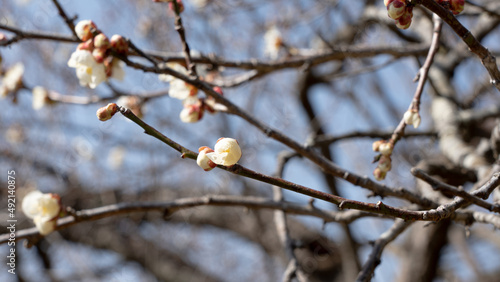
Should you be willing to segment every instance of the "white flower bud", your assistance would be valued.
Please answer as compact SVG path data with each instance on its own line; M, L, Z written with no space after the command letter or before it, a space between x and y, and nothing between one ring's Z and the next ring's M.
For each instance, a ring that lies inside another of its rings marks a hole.
M43 220L42 218L37 216L37 217L34 218L34 223L40 234L45 236L54 231L56 224L56 220L52 220L48 221Z
M217 142L214 148L214 153L207 153L207 157L215 163L220 165L229 166L236 164L242 155L241 149L236 139L230 138L220 138Z
M76 26L75 27L75 31L77 35L82 41L86 41L91 38L93 37L92 31L96 29L96 25L90 20L83 20L79 22L78 22Z
M405 123L408 125L413 125L415 129L416 128L420 125L421 119L419 114L418 111L414 110L410 110L406 111L403 118Z
M206 154L209 153L213 152L215 151L210 148L205 146L199 148L199 153L197 159L197 164L206 171L209 171L216 167L216 164L209 159Z

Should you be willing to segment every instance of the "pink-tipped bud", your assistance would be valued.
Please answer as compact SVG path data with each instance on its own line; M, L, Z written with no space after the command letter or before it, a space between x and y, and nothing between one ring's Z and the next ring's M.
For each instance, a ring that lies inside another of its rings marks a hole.
M97 63L103 63L108 54L107 51L109 50L105 48L95 48L92 52L92 56L93 56Z
M105 35L102 33L101 33L96 36L95 35L94 42L94 46L97 48L104 48L106 49L110 47L110 42L106 35Z
M396 20L396 26L401 29L406 29L410 27L412 20L413 14L412 12L413 8L411 7L406 10L406 11L400 18Z
M399 0L395 0L391 2L390 2L387 7L388 15L391 18L395 20L399 19L405 12L406 10L406 5L405 1Z
M460 13L464 10L464 6L465 2L464 0L450 0L450 9L454 15L458 15Z
M111 46L117 53L126 55L128 52L128 44L125 38L120 35L116 35L116 34L111 37L110 42Z
M199 148L199 153L197 159L197 164L206 171L209 171L216 167L217 165L209 159L206 155L208 153L212 153L215 151L214 150L206 146L204 146Z
M107 106L99 108L96 113L97 116L100 121L106 121L112 118L113 115L117 113L119 109L116 103L109 103Z
M82 41L86 41L92 38L93 38L93 32L95 32L97 28L95 24L90 20L81 20L75 27L75 31L77 35Z
M193 123L198 121L203 117L203 113L204 109L201 103L198 103L194 104L189 104L185 105L183 110L181 111L180 116L181 121L187 123Z
M90 52L92 52L94 49L94 44L93 39L90 39L86 41L81 43L77 46L77 50L86 50Z

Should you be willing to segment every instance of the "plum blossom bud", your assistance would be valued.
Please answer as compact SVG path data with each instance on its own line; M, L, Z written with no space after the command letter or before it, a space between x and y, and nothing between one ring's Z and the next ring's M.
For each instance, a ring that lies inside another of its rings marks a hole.
M412 10L414 9L412 7L408 7L406 11L400 18L396 20L396 26L401 29L406 29L410 27L412 20L413 14Z
M57 222L56 220L46 221L42 220L38 217L35 217L33 220L37 229L38 230L40 234L45 236L49 234L54 231L57 224Z
M374 142L373 141L372 147L373 151L378 152L380 148L380 145L384 143L386 143L386 141L384 140L379 140Z
M77 50L86 50L90 52L92 52L94 49L94 40L92 39L90 39L86 41L81 43L77 46Z
M126 39L120 35L119 35L116 34L111 37L110 42L111 46L117 53L124 54L126 55L128 52L128 43Z
M387 6L388 16L393 19L396 20L400 18L405 12L406 8L406 4L405 1L401 0L395 0L387 4Z
M387 8L388 4L389 4L395 0L384 0L384 4Z
M94 46L97 48L109 48L110 46L110 42L106 35L105 35L102 33L101 33L96 36L95 35L94 42Z
M79 22L78 22L76 26L75 27L75 31L77 35L82 41L86 41L92 38L93 36L93 31L95 31L97 27L96 26L91 20L83 20Z
M208 153L212 153L215 151L210 148L206 146L204 146L199 148L199 153L197 159L197 164L206 171L209 171L216 167L216 164L209 159L206 154Z
M55 229L56 224L56 220L62 208L61 209L60 197L56 194L44 194L39 191L32 191L25 196L22 202L22 208L23 212L28 218L33 219L36 226L39 231L41 235L47 235Z
M95 48L92 52L92 56L93 56L96 62L100 64L104 62L105 58L107 57L107 53L108 49L104 48Z
M220 138L217 142L214 148L214 153L207 153L207 157L215 163L220 165L229 166L236 164L242 155L241 149L236 139L230 138Z
M385 142L381 144L380 143L379 149L378 147L380 153L384 156L390 156L392 153L393 149L393 145L389 142Z
M387 172L382 171L378 166L373 172L373 174L375 178L377 181L381 181L381 180L385 179Z
M203 109L202 104L198 99L197 103L190 104L192 103L186 104L185 103L184 108L180 113L180 118L182 122L189 123L193 123L198 121L203 117L203 113L204 107Z
M117 105L114 103L109 103L107 106L99 108L96 113L97 116L100 121L106 121L110 119L111 119L112 116L117 113L119 109Z
M450 9L454 15L458 15L460 13L464 10L464 6L465 2L464 0L450 0Z
M421 119L419 114L418 111L411 109L413 110L410 110L406 111L403 118L405 123L408 125L413 125L415 129L416 128L420 125Z
M383 172L387 172L391 170L392 166L391 158L389 156L383 155L379 160L378 164L378 168Z

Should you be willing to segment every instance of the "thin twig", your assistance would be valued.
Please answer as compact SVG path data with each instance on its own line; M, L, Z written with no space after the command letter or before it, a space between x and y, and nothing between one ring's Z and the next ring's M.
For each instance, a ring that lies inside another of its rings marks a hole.
M196 77L197 77L197 75L195 65L192 61L189 46L186 40L185 31L180 14L180 7L177 1L178 0L174 0L170 3L173 3L174 10L175 16L175 28L178 33L182 43L184 56L185 58L186 65L189 72L189 75Z
M446 22L463 41L469 48L471 52L475 54L481 61L481 62L488 72L490 76L490 81L500 92L500 71L498 68L495 57L474 37L471 32L460 23L452 13L452 12L446 9L433 0L419 0L415 2L420 4L436 14Z
M59 14L66 23L66 24L76 39L78 38L78 34L77 36L75 29L74 21L76 18L77 17L73 17L71 20L68 16L60 4L57 0L52 0L57 9Z
M380 259L383 251L386 245L391 242L401 234L412 223L400 219L396 219L394 225L390 229L385 232L375 241L373 245L373 249L369 256L369 257L365 264L363 265L362 270L357 277L356 281L370 281L374 273L375 269L380 263Z

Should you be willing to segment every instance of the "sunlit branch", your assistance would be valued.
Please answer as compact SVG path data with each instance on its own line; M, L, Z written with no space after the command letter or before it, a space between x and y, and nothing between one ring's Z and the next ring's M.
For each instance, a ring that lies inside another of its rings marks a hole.
M265 198L222 195L208 195L203 197L183 198L168 202L149 202L121 203L73 212L74 216L68 216L58 220L57 231L66 228L81 222L95 221L104 218L134 213L155 212L162 213L167 216L180 210L202 206L224 206L243 207L255 209L273 209L282 210L289 214L304 215L318 217L326 221L344 222L349 223L361 217L374 216L378 216L365 212L352 210L339 212L323 210L310 205L301 205L288 202L278 202ZM16 232L16 240L35 238L41 238L36 228L30 228ZM9 241L9 234L2 234L0 237L0 245Z

